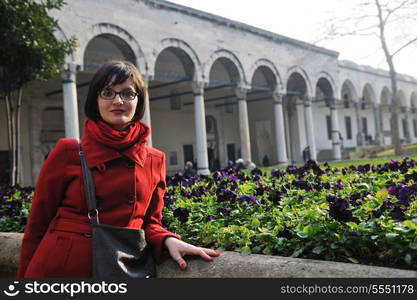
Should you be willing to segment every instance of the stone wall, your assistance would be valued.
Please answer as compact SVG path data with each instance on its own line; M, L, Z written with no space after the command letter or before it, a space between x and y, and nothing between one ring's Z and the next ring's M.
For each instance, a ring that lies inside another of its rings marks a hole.
M168 260L157 266L157 276L160 278L398 278L402 277L413 278L417 277L417 271L359 265L344 263L295 258L261 255L245 255L234 252L224 251L221 256L210 262L194 257L187 259L188 267L185 271L180 270L177 264L173 260ZM18 233L0 233L0 277L14 277L16 272L22 235Z

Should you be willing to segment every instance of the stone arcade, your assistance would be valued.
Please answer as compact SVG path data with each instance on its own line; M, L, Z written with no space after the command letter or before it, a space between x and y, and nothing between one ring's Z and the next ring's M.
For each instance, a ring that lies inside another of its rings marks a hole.
M303 150L309 145L311 157L320 160L339 160L346 156L347 151L359 145L390 144L390 84L388 72L339 60L336 52L207 13L161 0L95 0L91 1L68 0L62 10L53 12L61 28L55 33L58 40L75 35L78 45L75 53L66 59L66 63L62 68L62 77L46 82L34 82L24 90L21 143L22 147L21 157L24 185L34 185L45 155L61 137L81 137L84 119L83 108L89 82L97 67L107 59L124 58L135 63L149 86L148 108L143 121L151 125L152 132L150 144L166 153L168 173L182 171L187 160L197 163L198 173L205 174L241 157L258 165L301 162ZM399 100L401 104L400 132L403 143L414 143L417 139L417 79L399 74ZM8 152L5 107L0 106L0 151L4 155Z

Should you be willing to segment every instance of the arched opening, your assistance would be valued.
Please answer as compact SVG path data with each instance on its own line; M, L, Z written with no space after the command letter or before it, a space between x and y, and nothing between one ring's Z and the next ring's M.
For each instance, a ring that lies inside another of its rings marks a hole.
M307 146L307 141L304 124L305 122L303 114L303 104L304 98L307 94L307 83L303 76L297 72L293 72L289 77L286 88L287 93L283 100L284 119L286 140L287 151L290 163L298 163L303 161L302 154L303 149Z
M332 124L330 107L332 103L336 101L334 94L333 88L329 80L325 77L321 77L317 82L315 90L315 96L312 100L312 105L313 115L316 116L314 120L314 125L316 129L317 127L315 138L317 142L317 145L321 145L321 148L317 148L317 159L320 161L326 161L334 159L333 158L332 139Z
M392 96L390 90L386 87L384 87L381 92L380 101L380 124L382 132L383 139L383 143L386 145L390 145L392 142L391 132L392 128L391 124L392 102Z
M103 34L95 37L89 42L86 48L84 55L84 73L95 73L97 70L104 62L115 59L122 59L127 60L133 63L136 63L136 59L135 55L129 45L125 41L118 37L114 35L110 34Z
M358 100L357 93L353 84L350 80L345 80L342 85L341 92L341 108L339 112L339 121L341 125L340 128L341 133L344 138L344 148L353 148L357 145L356 134L358 131L358 122L356 118L355 111L355 105Z
M362 96L360 99L360 106L359 113L361 125L362 134L364 138L365 145L372 145L377 144L377 136L376 138L377 129L375 125L374 107L376 100L375 94L371 85L368 82L364 87L362 91Z
M229 161L234 161L242 156L240 132L239 127L239 116L237 106L237 100L236 89L241 81L239 69L232 60L226 57L219 57L212 63L209 75L209 83L205 90L205 104L206 114L211 116L217 123L221 123L222 130L219 133L216 140L208 137L207 144L209 153L213 153L209 159L209 166L217 165L214 162L218 159L222 168L226 166Z
M183 171L187 161L192 162L195 169L197 166L195 121L194 110L194 102L192 86L192 81L195 71L195 66L193 61L183 49L170 46L161 51L158 55L155 62L154 77L149 83L149 98L151 117L153 146L163 151L167 154L166 166L168 175L179 171Z
M251 83L251 89L248 93L247 102L248 100L248 110L250 126L250 135L254 138L251 140L252 158L256 165L263 166L269 166L277 162L276 152L276 144L274 130L274 112L272 98L272 92L276 90L277 86L277 80L273 71L268 66L259 66L255 71Z

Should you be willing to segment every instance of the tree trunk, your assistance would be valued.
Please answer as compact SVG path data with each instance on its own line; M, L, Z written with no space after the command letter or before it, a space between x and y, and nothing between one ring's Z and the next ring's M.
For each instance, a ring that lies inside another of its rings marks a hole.
M16 184L22 184L21 180L20 167L21 163L20 152L20 140L21 136L20 132L21 124L21 115L22 93L22 88L20 88L17 94L16 105L16 114L15 121L16 119L15 132L15 150L14 148L16 161L15 167L16 167L14 180Z
M9 156L9 172L10 184L12 185L14 184L13 179L13 169L14 161L13 157L14 151L13 152L14 147L13 138L13 123L14 125L13 116L13 105L11 97L11 95L9 94L5 96L6 105L7 125L8 140Z
M5 96L6 104L6 109L8 129L8 144L9 148L10 168L10 184L13 185L20 184L19 159L20 151L20 135L19 137L20 129L20 113L22 98L22 89L17 90Z
M392 142L394 146L394 151L395 155L402 155L402 150L399 135L399 129L398 125L399 115L399 106L397 94L397 82L396 73L393 60L393 56L391 55L386 42L385 33L385 24L380 3L379 4L379 0L375 0L375 2L378 12L379 27L380 35L380 39L381 43L389 69L390 78L392 91L391 97L392 109L392 129L391 127Z

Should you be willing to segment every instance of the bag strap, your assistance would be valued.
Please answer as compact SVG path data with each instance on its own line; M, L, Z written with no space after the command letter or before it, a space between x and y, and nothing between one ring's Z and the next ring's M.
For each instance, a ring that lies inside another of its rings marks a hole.
M94 183L91 171L88 167L85 157L85 153L83 151L81 147L81 143L78 142L79 154L80 158L84 184L85 188L85 193L87 205L88 213L88 217L92 225L99 225L98 211L96 207L96 200Z

